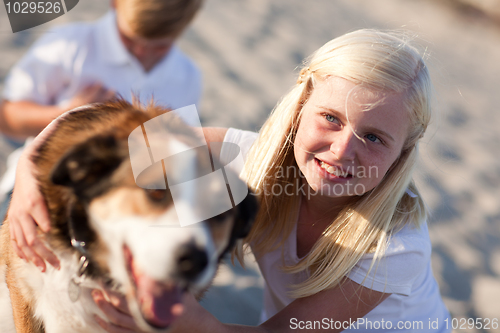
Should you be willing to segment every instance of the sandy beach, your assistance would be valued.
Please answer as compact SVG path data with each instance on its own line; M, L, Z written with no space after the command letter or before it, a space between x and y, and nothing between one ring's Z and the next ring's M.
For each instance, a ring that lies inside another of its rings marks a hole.
M257 131L277 102L296 80L297 68L305 57L329 40L347 32L361 28L404 29L411 31L425 51L436 90L434 119L420 147L421 157L415 177L432 213L429 224L433 248L433 268L446 304L454 318L500 319L500 64L500 24L476 11L458 9L448 1L426 0L255 0L251 1L207 0L201 13L179 42L180 47L197 62L204 75L204 90L200 111L204 126L227 126ZM203 304L222 321L252 325L257 324L261 305L263 281L254 262L249 258L247 268L224 266ZM55 25L83 20L95 20L108 10L108 1L83 0L66 15L39 27L13 34L10 28L4 6L0 6L0 91L10 68L36 39ZM12 147L2 138L0 144L0 173L5 170L6 158ZM483 330L465 325L456 332L500 332L500 329Z

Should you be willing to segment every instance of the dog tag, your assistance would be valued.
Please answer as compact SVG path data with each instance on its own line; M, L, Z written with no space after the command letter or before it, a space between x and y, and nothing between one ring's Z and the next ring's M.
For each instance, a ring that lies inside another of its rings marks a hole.
M69 297L72 302L76 302L79 298L80 294L80 288L79 284L77 284L73 278L69 281L68 289L68 293Z

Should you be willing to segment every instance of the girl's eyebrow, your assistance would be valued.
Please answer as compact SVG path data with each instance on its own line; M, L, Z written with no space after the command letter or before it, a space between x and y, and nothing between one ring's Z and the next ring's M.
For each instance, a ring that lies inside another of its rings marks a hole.
M368 127L364 127L364 131L367 132L371 132L385 137L394 142L395 141L393 137L388 133L378 128L369 126ZM332 113L343 122L347 121L343 113L332 108L323 106L319 106L319 108Z
M347 121L346 120L345 115L341 112L337 110L333 109L329 107L321 106L319 106L319 108L332 113L343 122Z

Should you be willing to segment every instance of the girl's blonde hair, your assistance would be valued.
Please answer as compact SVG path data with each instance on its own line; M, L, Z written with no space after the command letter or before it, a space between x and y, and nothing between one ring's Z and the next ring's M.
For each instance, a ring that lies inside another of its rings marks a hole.
M251 244L257 257L282 245L290 233L298 216L300 201L300 177L282 171L291 167L299 170L294 158L293 145L300 121L302 108L313 90L316 82L332 77L340 77L367 88L387 92L401 93L405 95L405 106L411 123L409 133L399 157L378 185L344 208L333 220L307 256L294 266L283 267L291 273L309 270L310 276L306 281L295 286L289 295L295 298L304 297L338 285L365 253L374 252L374 261L383 255L391 234L409 223L417 226L425 220L427 212L422 199L412 179L412 173L418 157L417 143L424 133L430 120L432 87L429 74L422 57L403 34L373 30L358 30L332 40L315 52L304 65L296 85L278 104L262 128L258 139L249 152L243 175L252 190L259 195L260 207L254 226L245 244ZM274 186L285 186L288 194L293 187L293 195L272 195ZM407 189L414 195L406 194Z

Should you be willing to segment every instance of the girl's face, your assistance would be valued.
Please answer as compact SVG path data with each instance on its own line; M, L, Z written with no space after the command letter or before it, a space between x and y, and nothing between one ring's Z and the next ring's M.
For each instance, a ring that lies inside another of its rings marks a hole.
M399 94L381 92L364 88L342 78L331 77L317 83L309 99L303 107L301 119L294 143L294 153L296 161L310 187L321 195L336 197L360 195L372 189L378 185L400 154L409 129L409 119L403 104L403 97Z

